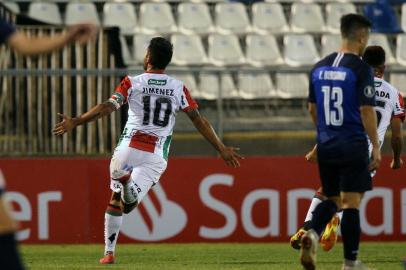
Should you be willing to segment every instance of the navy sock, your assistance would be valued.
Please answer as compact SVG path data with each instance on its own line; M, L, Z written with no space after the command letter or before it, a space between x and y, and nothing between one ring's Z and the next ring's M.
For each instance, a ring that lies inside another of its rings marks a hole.
M353 261L357 260L358 248L359 250L360 232L361 234L360 221L359 210L353 208L349 209L343 209L343 216L341 222L341 231L344 248L344 255L345 259Z
M335 202L331 200L325 200L319 204L313 212L313 214L311 228L316 231L316 233L320 236L322 232L325 228L328 223L332 218L337 211L338 210L337 206Z
M14 233L10 233L6 234L0 235L0 263L1 269L14 270L23 270L24 268L22 265L21 261L20 256L17 249L17 242L16 242Z

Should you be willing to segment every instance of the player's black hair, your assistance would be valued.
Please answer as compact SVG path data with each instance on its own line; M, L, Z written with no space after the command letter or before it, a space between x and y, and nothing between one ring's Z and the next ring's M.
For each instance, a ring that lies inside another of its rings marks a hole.
M167 66L171 61L173 53L173 45L166 39L162 37L154 37L156 38L152 38L148 47L149 55L149 62L155 70L156 69L165 69Z
M384 49L380 46L368 46L365 51L362 58L367 64L374 68L384 65L385 63L386 58Z
M359 14L348 14L341 17L341 24L340 28L342 37L348 39L353 40L357 39L358 31L362 29L367 29L371 28L372 25L370 21L365 17Z

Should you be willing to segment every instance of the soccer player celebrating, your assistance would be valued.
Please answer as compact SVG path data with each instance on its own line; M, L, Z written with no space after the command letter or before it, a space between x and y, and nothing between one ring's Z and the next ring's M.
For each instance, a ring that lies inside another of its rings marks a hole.
M341 34L342 38L341 49L337 52L329 55L317 63L311 71L309 81L309 110L313 121L317 127L317 145L318 165L323 192L327 198L315 208L309 229L302 237L301 244L300 260L305 269L315 269L317 248L319 237L326 226L339 209L343 209L343 216L341 222L341 229L344 251L343 270L352 270L369 269L357 260L361 231L360 226L359 205L364 192L372 189L372 184L370 171L379 167L381 159L380 147L377 132L377 118L374 108L375 104L375 93L372 69L360 57L364 51L368 41L371 24L364 16L356 14L348 14L341 18ZM367 134L371 142L372 148L371 160L369 159Z
M125 103L129 103L128 120L118 145L111 160L110 169L112 195L105 214L105 255L99 262L103 264L109 264L114 263L114 252L124 213L128 213L139 204L150 188L158 182L166 167L176 114L180 109L186 113L197 129L212 145L219 153L224 161L231 167L239 167L241 156L236 153L236 148L225 146L218 137L207 119L200 114L197 105L182 82L165 74L164 70L171 61L173 50L172 44L167 40L161 37L156 37L150 41L144 61L145 73L138 76L128 76L124 78L110 99L104 103L97 105L79 117L72 118L62 115L63 121L57 124L52 132L57 135L61 135L80 125L110 114L121 107Z
M68 44L75 41L79 41L83 43L87 42L95 37L98 31L96 26L89 24L81 24L72 26L65 32L54 36L30 37L19 31L17 31L13 25L9 23L0 16L0 44L5 43L19 53L26 55L35 55L43 53L48 53L54 50L59 49ZM0 172L0 263L1 269L14 270L24 269L17 251L17 246L15 238L15 231L17 227L8 210L8 206L4 200L3 195L5 191L5 182Z
M395 170L400 168L404 165L401 156L403 143L402 124L405 118L404 101L402 96L397 89L383 79L385 70L385 52L381 46L368 46L363 55L363 60L374 69L374 80L376 95L376 104L375 109L378 121L378 133L380 146L382 146L385 138L385 134L389 126L391 127L391 143L393 158L390 167ZM325 198L320 187L309 207L305 221L302 228L294 235L291 238L291 246L299 250L301 237L309 228L311 224L312 214L317 205L321 203ZM337 239L337 233L340 219L340 215L335 215L331 221L327 225L321 238L321 245L326 252L333 247ZM315 147L306 155L306 159L310 162L317 162L317 147ZM369 146L370 154L372 150L372 145L370 142ZM371 172L371 176L375 176L375 172Z

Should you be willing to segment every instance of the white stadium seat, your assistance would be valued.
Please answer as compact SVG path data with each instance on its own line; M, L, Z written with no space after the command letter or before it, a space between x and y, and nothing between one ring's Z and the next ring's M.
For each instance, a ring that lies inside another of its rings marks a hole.
M165 2L145 2L140 5L140 18L139 23L142 31L149 34L154 34L158 33L163 34L173 33L177 30L174 18L172 13L170 4Z
M356 13L356 8L354 4L352 3L342 3L336 2L338 3L328 3L326 6L326 18L327 30L333 33L340 33L340 20L343 15L351 13Z
M94 4L90 2L85 3L73 2L69 2L66 7L65 19L65 23L68 25L72 25L78 23L88 22L93 23L99 25L100 23L98 15L96 8Z
M285 63L291 66L297 66L312 65L316 63L319 59L318 53L313 39L312 35L307 34L303 34L299 35L290 34L284 36L284 55Z
M239 72L238 77L238 87L240 96L244 99L251 99L270 98L276 96L275 88L273 84L270 76L267 72L255 73L247 71L248 72Z
M284 62L277 44L275 37L271 35L258 35L250 34L246 36L246 55L247 63L257 67L279 65L284 63Z
M293 3L291 9L291 27L292 31L297 32L313 32L317 33L322 32L325 30L324 22L320 5L313 3Z
M119 37L120 41L122 54L123 60L126 65L130 65L134 63L136 61L134 61L127 43L125 38L122 36Z
M393 54L387 38L385 34L371 33L369 38L368 45L377 45L381 46L384 50L386 54L386 64L395 64L396 62L396 60Z
M156 35L140 34L135 34L133 38L133 57L135 62L140 63L142 64L147 50L148 44L149 46L150 40Z
M306 98L308 95L308 78L307 74L303 73L277 73L276 76L277 93L279 97L284 98Z
M394 86L402 93L403 97L406 97L406 74L402 73L391 73L390 78L390 83Z
M404 66L406 66L406 34L400 34L397 36L396 55L396 59L398 63Z
M341 40L341 36L338 34L326 34L322 36L321 41L321 56L324 57L330 54L339 50L340 48Z
M190 35L176 34L172 36L172 41L174 49L173 55L172 62L177 65L202 65L207 63L207 58L201 39L198 35Z
M128 35L132 34L136 31L137 19L134 7L131 3L125 2L106 2L103 8L104 22L104 26L115 26L119 27L122 34Z
M289 31L289 26L286 19L283 9L282 5L279 3L269 3L259 2L261 3L256 3L252 6L253 26L253 30L261 34L274 33L283 33Z
M62 24L62 18L57 5L56 3L46 2L33 2L29 4L28 16L37 20L52 24Z
M20 8L18 4L19 3L13 2L8 1L3 3L3 4L9 9L13 12L16 13L20 13Z
M204 3L180 3L178 7L178 21L179 31L180 31L186 34L196 33L199 34L208 34L214 32L214 27L212 19L210 13L208 5Z
M172 74L173 77L183 82L185 86L189 91L192 97L196 99L200 99L201 97L200 91L198 89L195 77L194 76L192 73L178 73L176 74Z
M240 34L248 33L251 29L249 20L245 5L241 3L218 3L215 8L216 26L219 33L230 34L228 33Z
M406 3L404 3L403 5L402 3L401 12L401 28L404 30L402 31L406 31Z
M208 54L210 62L216 66L239 65L245 63L244 56L237 36L233 35L211 34L208 39L209 46L208 50Z
M201 94L204 99L211 100L215 100L219 98L220 85L218 75L214 73L209 73L201 72L199 75L200 82L199 87ZM229 99L234 99L239 97L239 95L232 77L231 74L223 73L221 76L221 80L222 98Z

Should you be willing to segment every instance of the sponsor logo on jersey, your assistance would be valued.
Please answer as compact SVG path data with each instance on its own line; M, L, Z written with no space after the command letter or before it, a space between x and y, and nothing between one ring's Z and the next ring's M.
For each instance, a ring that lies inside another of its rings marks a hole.
M166 85L167 81L167 80L150 79L149 79L148 81L148 85L157 85L161 86Z
M390 96L388 92L382 91L378 91L378 89L375 93L377 97L386 98L386 99L390 99Z
M188 219L185 210L177 203L168 199L166 193L161 185L155 186L143 200L142 204L129 213L124 220L121 232L131 239L145 241L161 241L178 235L186 227ZM139 207L144 207L142 212Z

